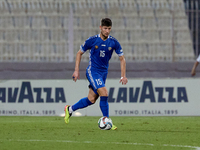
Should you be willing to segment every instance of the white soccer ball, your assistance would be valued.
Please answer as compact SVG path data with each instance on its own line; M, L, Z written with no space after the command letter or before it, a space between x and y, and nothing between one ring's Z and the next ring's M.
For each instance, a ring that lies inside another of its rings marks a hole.
M105 117L101 117L98 121L98 127L102 130L110 130L112 127L112 120L109 118Z

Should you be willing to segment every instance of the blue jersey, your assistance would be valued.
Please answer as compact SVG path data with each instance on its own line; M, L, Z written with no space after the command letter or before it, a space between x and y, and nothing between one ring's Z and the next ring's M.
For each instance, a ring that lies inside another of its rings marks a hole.
M121 56L123 55L123 51L120 44L114 37L110 36L104 42L101 38L99 33L98 35L93 36L87 39L84 44L80 46L80 49L83 53L87 51L88 50L90 50L89 63L89 68L92 70L104 71L108 71L109 63L109 61L114 51L119 55L117 56Z

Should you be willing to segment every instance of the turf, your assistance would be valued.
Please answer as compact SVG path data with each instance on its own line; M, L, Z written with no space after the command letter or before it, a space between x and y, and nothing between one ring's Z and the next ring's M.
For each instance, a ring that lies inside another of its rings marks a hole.
M0 150L65 150L98 150L102 149L117 150L129 150L133 149L140 150L186 150L193 149L200 150L200 117L111 117L114 123L119 128L115 131L110 130L108 131L99 130L97 124L99 117L71 117L68 125L64 123L63 117L14 117L0 116Z

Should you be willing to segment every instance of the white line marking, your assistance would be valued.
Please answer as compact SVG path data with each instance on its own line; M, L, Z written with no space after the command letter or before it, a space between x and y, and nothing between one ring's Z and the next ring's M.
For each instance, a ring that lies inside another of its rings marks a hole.
M18 139L20 140L15 139L17 140L13 139L9 139L8 141L26 142L54 142L69 143L95 143L99 144L97 143L102 144L112 144L127 145L138 145L151 146L155 146L154 144L146 143L131 143L115 142L98 142L86 141L80 142L82 141L75 141L59 140L39 140L35 139L25 140L21 139L23 140ZM197 150L200 150L200 147L195 146L183 145L176 145L164 144L160 146L173 147L180 147L189 148ZM6 141L8 140L2 139L0 139L0 142Z
M43 121L41 122L41 120L37 120L39 121L4 121L4 123L11 123L9 122L16 123L27 123L40 122L41 123L46 122L58 122L58 120L52 121Z

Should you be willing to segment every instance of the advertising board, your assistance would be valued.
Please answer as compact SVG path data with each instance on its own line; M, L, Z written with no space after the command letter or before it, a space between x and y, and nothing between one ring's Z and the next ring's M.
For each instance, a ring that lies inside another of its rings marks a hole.
M108 99L110 116L200 116L200 100L199 95L200 83L200 79L193 79L186 78L182 79L129 79L127 85L121 85L118 79L107 79L106 85L109 94ZM0 85L0 116L64 116L64 108L66 104L71 105L75 103L80 99L88 95L88 84L87 80L78 80L76 83L71 80L1 80ZM72 115L77 116L102 116L99 106L99 98L96 103L85 109L78 110Z

